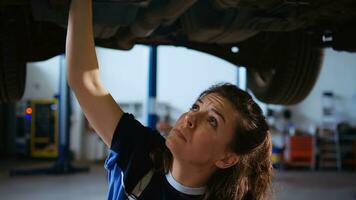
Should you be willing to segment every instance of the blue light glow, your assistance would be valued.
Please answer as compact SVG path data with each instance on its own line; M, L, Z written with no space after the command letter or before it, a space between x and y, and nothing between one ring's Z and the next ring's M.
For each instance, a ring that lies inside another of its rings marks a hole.
M30 114L26 114L25 117L26 120L31 120L32 119L32 115Z

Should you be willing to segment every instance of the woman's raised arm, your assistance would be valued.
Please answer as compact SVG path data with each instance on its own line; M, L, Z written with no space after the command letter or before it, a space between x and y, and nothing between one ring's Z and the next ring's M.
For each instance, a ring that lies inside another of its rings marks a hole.
M93 32L92 17L92 0L72 0L70 8L66 44L67 69L68 77L68 84L74 92L86 117L95 130L106 144L106 145L110 146L115 128L123 113L121 109L103 85L99 76L99 68L96 55Z

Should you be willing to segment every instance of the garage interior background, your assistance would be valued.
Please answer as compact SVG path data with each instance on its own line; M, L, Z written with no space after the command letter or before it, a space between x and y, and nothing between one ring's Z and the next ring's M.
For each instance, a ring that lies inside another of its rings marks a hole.
M238 68L231 64L215 57L185 48L165 47L159 47L158 68L157 101L167 103L182 112L188 109L199 93L211 85L223 81L237 83ZM325 55L322 69L316 84L307 98L302 102L294 106L289 107L293 113L292 120L300 129L308 129L312 126L316 126L321 123L322 109L322 91L331 91L337 96L337 110L340 120L346 120L352 123L356 123L356 77L356 57L350 53L337 52L327 48ZM126 52L101 48L97 48L98 57L101 69L101 77L115 100L121 103L140 103L145 104L147 100L148 62L149 47L137 46L133 50ZM27 83L23 100L36 99L49 99L54 97L58 92L59 67L60 57L55 57L45 62L31 63L28 67ZM80 130L81 124L75 125L82 122L81 113L73 113L79 117L74 117L71 134L72 140L72 149L79 160L80 157ZM273 106L278 110L283 106ZM139 119L145 124L145 118ZM74 110L79 110L77 103ZM261 103L263 108L267 106Z
M244 70L239 70L235 66L220 59L212 56L184 48L172 47L158 47L158 68L157 101L166 107L170 108L170 117L172 122L182 112L189 108L199 93L214 83L223 82L229 82L235 84L240 80L239 86L245 87L244 80ZM260 104L266 113L268 107L279 112L287 108L293 113L291 120L297 129L314 135L317 127L321 124L322 112L322 94L326 91L333 92L335 99L337 121L346 121L356 127L356 58L355 54L334 51L326 48L322 69L316 84L307 98L302 102L296 105L287 107ZM129 52L97 48L97 52L100 66L102 79L114 98L121 104L125 104L128 112L138 112L138 118L141 122L146 123L145 114L147 98L148 66L149 47L137 46ZM27 69L27 82L24 96L22 101L37 99L52 99L58 92L60 56L58 56L43 62L29 63ZM106 150L95 134L88 134L84 118L77 103L74 98L73 111L71 119L71 149L74 155L74 161L101 161L105 158ZM4 162L15 155L15 128L8 128L10 136L7 141L2 141L1 146L5 142L7 155L2 155L0 163ZM356 199L356 179L350 182L353 188L347 194L350 199ZM129 105L139 105L140 111L136 110ZM163 117L168 113L163 109L159 114ZM356 166L356 156L355 158L355 168L350 172L354 177ZM0 135L7 134L1 126ZM3 191L0 183L0 199ZM0 180L4 174L1 170ZM291 193L284 192L286 196ZM278 198L283 199L281 194Z

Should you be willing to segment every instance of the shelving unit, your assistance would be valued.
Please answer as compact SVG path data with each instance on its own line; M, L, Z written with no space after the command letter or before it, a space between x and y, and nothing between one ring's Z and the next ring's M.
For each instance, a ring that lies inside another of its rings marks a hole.
M329 168L340 170L342 169L341 160L341 156L339 139L339 135L337 131L333 129L322 127L319 129L318 138L319 160L319 168L322 169L331 169Z
M337 129L339 133L340 137L341 164L343 169L351 169L356 170L356 129L352 127L345 123L338 125Z
M324 92L322 98L322 118L321 125L319 128L317 135L318 154L319 168L322 169L335 169L340 170L342 169L341 160L340 143L339 134L336 127L337 125L337 118L335 114L334 95L332 92Z

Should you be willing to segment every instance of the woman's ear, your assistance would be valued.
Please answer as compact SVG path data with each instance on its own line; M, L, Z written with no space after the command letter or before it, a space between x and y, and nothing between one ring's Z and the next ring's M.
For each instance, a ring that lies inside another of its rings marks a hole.
M229 153L228 153L221 159L215 162L215 164L218 168L223 169L229 168L230 167L234 165L238 162L240 157L235 153L231 152Z

